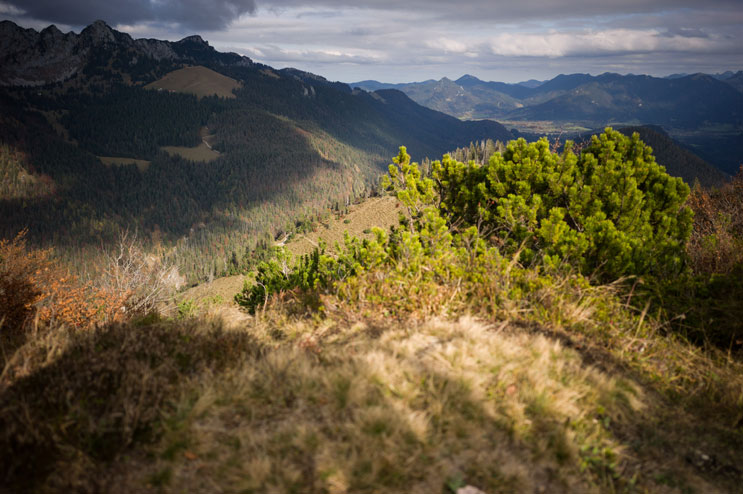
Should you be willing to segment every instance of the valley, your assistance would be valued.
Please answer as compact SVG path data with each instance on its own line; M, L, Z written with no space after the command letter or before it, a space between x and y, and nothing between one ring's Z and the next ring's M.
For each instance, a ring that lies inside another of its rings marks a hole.
M468 74L454 81L446 78L406 84L386 84L375 81L361 81L349 85L369 90L394 88L404 92L418 103L465 120L496 119L508 128L530 136L572 137L609 126L616 128L628 126L653 125L660 126L672 137L729 175L735 174L740 164L743 129L743 95L736 84L742 73L730 73L719 78L703 74L664 78L606 73L596 76L585 74L562 74L550 80L528 85L483 81Z

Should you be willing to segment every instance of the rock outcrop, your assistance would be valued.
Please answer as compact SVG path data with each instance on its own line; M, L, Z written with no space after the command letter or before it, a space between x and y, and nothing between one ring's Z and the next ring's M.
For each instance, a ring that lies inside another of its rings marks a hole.
M54 24L39 32L21 27L10 21L0 21L0 86L40 86L67 80L85 71L86 67L105 67L120 74L145 72L148 68L166 62L177 64L226 65L251 66L252 62L249 58L233 53L219 53L198 35L189 36L177 42L171 42L152 39L133 39L130 35L116 31L100 19L78 33L62 33Z

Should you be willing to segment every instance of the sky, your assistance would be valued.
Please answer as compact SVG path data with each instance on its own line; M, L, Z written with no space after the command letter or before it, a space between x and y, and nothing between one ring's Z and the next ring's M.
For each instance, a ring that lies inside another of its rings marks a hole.
M485 80L516 82L530 79L547 80L561 73L630 73L663 76L674 73L718 72L743 70L743 0L369 0L365 1L323 0L0 0L0 17L37 30L55 23L62 31L77 31L100 18L112 27L138 38L178 39L197 33L219 50L236 52L277 68L293 67L345 82L373 79L385 82L409 82L470 74Z

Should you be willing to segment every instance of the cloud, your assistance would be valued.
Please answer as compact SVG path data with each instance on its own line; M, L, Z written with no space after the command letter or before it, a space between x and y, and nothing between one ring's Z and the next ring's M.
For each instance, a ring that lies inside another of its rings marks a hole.
M258 7L281 9L310 7L319 8L376 10L387 12L407 12L427 16L436 16L454 22L465 20L472 20L503 23L554 20L579 17L584 18L632 13L643 14L673 10L690 10L701 9L713 11L740 11L740 0L707 0L702 4L697 0L568 0L548 0L526 1L498 0L463 0L456 2L449 0L407 0L403 2L396 0L367 0L363 2L344 0L258 0Z
M671 38L675 37L700 38L709 38L710 36L702 30L698 28L678 27L673 27L667 28L667 31L662 35Z
M561 33L557 32L524 34L520 33L510 34L506 33L495 36L490 41L491 52L498 55L509 56L554 57L579 56L607 56L619 54L665 52L712 52L721 45L707 36L691 36L687 33L674 34L668 31L662 34L655 30L612 29L603 31L573 32Z
M341 63L364 64L373 64L381 62L380 57L372 53L359 53L358 51L326 50L320 49L316 50L308 49L287 49L273 45L269 45L258 47L245 47L233 46L232 51L239 51L252 58L256 58L266 60L283 65L288 64L311 61L314 63Z
M0 3L24 12L27 18L78 26L86 25L99 18L113 25L152 22L176 24L189 29L214 31L224 29L243 15L255 13L257 7L279 13L299 9L316 16L339 17L343 12L353 10L384 12L391 16L406 14L417 18L446 20L452 23L470 22L503 24L537 22L555 22L566 19L635 14L649 14L677 11L740 12L740 0L705 0L703 5L697 0L658 0L650 2L646 0L546 0L516 2L509 0L466 0L455 2L448 0L367 0L363 3L346 0L119 0L115 1L97 0L4 0Z
M443 37L427 41L426 45L432 48L440 50L446 53L464 53L471 51L466 43L455 39Z
M185 28L199 30L218 30L226 28L234 20L245 14L254 12L256 7L254 0L121 0L113 1L91 0L5 0L5 5L23 12L25 17L70 25L86 25L100 18L111 24L133 24L145 22L175 23Z
M17 16L23 14L23 10L19 9L18 8L8 4L0 3L0 15L4 15Z
M660 75L676 72L740 70L740 48L743 44L743 11L738 0L604 0L535 0L528 2L507 0L368 0L364 2L341 0L125 0L121 3L98 0L0 0L0 15L24 21L25 25L40 26L40 19L77 28L99 18L136 37L178 39L190 34L200 34L218 49L235 51L277 68L292 66L334 79L349 80L376 78L396 82L458 76L468 72L480 77L513 81L531 78L546 79L558 73L615 71Z

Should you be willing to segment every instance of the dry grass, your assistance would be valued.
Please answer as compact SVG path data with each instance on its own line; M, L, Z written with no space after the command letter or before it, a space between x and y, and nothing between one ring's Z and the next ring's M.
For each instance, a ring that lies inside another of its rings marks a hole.
M35 335L7 361L0 377L0 449L3 459L0 468L0 491L7 487L10 492L103 492L101 472L106 464L132 448L134 444L145 442L158 434L159 421L165 405L189 376L201 372L217 372L236 358L257 349L249 334L222 332L220 326L202 320L176 325L156 324L143 329L127 325L112 325L79 332L65 329ZM133 486L129 492L138 492Z
M212 376L200 377L176 404L163 439L156 448L158 460L126 482L158 484L168 492L437 492L459 480L490 492L599 492L612 463L623 461L625 448L611 438L597 418L608 417L619 420L644 408L642 393L633 385L582 365L578 354L541 335L500 332L468 318L457 322L432 321L416 327L375 327L360 323L347 327L317 327L302 323L286 326L293 344L285 344L233 368L216 379ZM586 467L596 470L593 481L581 473ZM259 331L271 332L270 324Z
M202 66L194 66L176 70L167 74L162 78L145 86L148 89L164 90L176 92L190 93L200 97L216 95L217 96L227 98L235 98L233 90L241 87L239 82Z
M743 201L743 167L730 183L729 182L716 189L704 189L698 186L693 189L688 201L689 206L694 210L695 216L694 228L687 249L694 273L730 273L735 267L743 262Z
M197 375L183 388L166 419L161 440L147 454L155 458L145 462L139 457L117 463L111 485L147 487L159 492L452 492L457 486L472 485L488 493L535 492L728 492L730 478L717 483L706 464L696 468L690 464L698 448L725 468L734 465L728 450L710 452L712 437L704 436L690 416L664 402L651 387L641 386L630 374L599 362L592 366L589 356L542 331L506 324L492 326L468 317L455 321L432 319L419 324L407 322L287 320L277 311L262 320L232 317L234 331L249 331L265 348L219 374Z
M359 238L374 238L369 229L376 227L388 230L390 226L397 224L399 217L398 200L391 196L385 196L377 198L371 198L358 205L351 206L349 213L343 217L337 218L333 217L327 223L319 225L315 231L307 234L301 234L294 237L286 245L287 250L296 256L310 253L319 243L321 238L332 249L336 242L343 244L345 231Z
M199 162L210 162L216 160L219 156L218 152L208 147L206 143L202 141L200 144L194 147L170 146L166 146L162 147L163 150L172 155L177 155L189 160Z
M556 325L530 323L517 316L491 323L469 317L452 320L425 317L418 321L345 313L340 309L326 317L288 315L281 301L256 319L234 309L218 309L200 318L141 327L118 325L81 332L62 331L33 338L9 361L0 381L0 448L7 458L0 476L7 485L34 491L183 492L450 492L469 483L485 492L620 492L701 493L732 492L743 478L737 463L743 434L732 425L669 397L666 385L692 386L674 381L685 372L695 377L702 370L716 373L718 381L742 382L741 366L690 356L692 347L671 339L666 345L687 360L671 361L662 336L639 327L636 334L619 341L611 328L597 328L599 319L587 296L583 304L567 297L544 298L544 310L555 310ZM667 368L667 375L651 376L664 365L689 365L688 369ZM631 341L647 348L626 346Z

